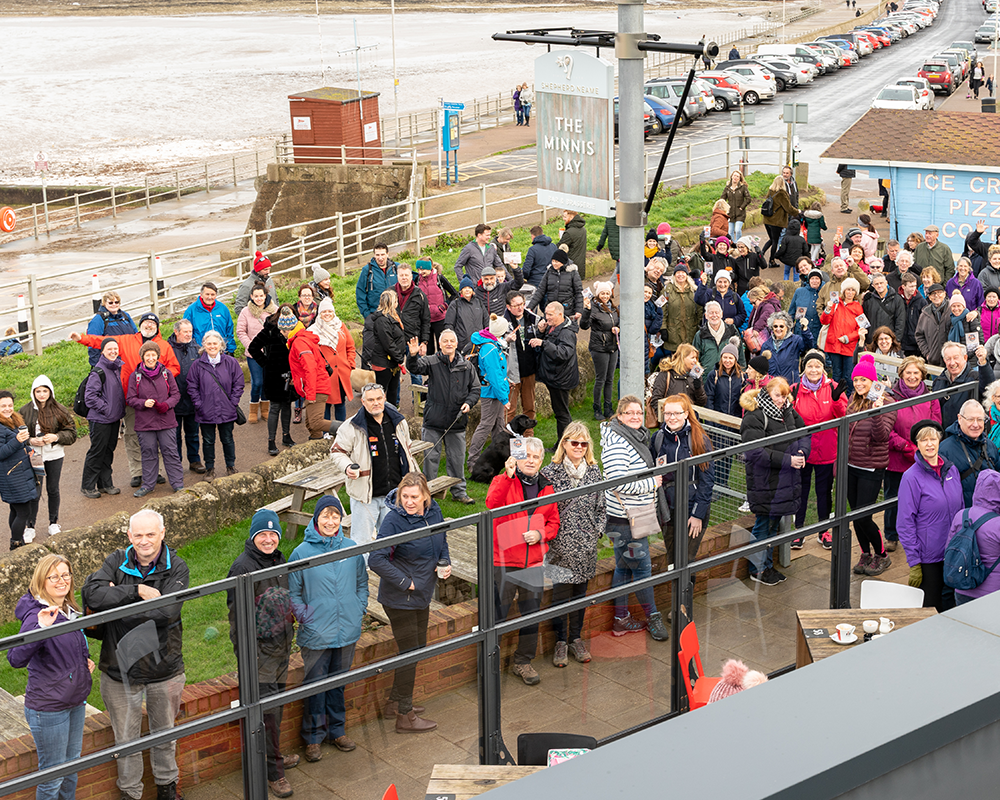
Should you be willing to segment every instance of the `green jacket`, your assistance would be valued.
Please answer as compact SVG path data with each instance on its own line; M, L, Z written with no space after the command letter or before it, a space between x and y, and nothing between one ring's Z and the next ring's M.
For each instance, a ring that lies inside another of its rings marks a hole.
M606 242L610 254L615 261L620 260L620 240L619 229L615 216L607 217L596 248L598 252L603 248Z
M763 220L765 224L783 228L787 227L790 215L797 214L791 203L788 193L783 189L777 191L773 191L769 189L766 196L773 199L773 214L769 217L764 216Z
M663 310L663 322L661 335L666 349L672 352L682 343L691 343L699 327L703 314L703 308L694 301L694 284L689 280L682 293L672 281L665 284L664 295L669 299Z

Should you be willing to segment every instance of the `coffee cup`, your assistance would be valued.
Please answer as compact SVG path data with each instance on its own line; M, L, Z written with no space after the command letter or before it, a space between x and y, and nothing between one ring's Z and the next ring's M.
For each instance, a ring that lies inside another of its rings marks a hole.
M879 633L886 634L890 632L894 629L895 623L887 618L880 618L879 623Z
M444 579L444 575L448 570L450 563L447 559L442 558L437 562L436 569L437 577L440 579Z
M876 633L878 629L879 625L879 620L864 620L863 623L863 629L865 633L872 634Z
M856 629L855 626L845 623L841 623L836 626L838 639L844 641L850 638Z

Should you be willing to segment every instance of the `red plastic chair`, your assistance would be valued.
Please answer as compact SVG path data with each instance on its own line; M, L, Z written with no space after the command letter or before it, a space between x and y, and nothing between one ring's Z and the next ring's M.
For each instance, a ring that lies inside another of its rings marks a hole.
M678 656L691 710L702 707L708 703L709 696L720 678L706 677L700 659L700 647L694 621L691 621L682 631L679 638L680 648ZM692 674L691 665L693 658L695 669Z

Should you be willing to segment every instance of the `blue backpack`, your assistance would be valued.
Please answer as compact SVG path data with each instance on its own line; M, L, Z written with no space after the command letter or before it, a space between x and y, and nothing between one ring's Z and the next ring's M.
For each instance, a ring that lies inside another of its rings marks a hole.
M1000 558L988 567L982 562L980 554L976 533L984 523L999 516L997 513L986 513L974 522L969 519L969 509L963 512L962 525L948 543L944 555L944 583L957 590L970 590L979 587L999 563Z

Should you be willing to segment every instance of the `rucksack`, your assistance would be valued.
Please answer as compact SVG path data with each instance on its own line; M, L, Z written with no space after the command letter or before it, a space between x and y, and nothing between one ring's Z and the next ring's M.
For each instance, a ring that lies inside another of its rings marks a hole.
M95 368L82 380L76 392L73 404L73 412L84 419L89 415L90 410L85 401L86 388L90 375L96 372L100 377L102 388L105 384L106 380L106 376L103 370Z
M761 208L761 212L762 216L770 217L773 216L774 210L774 203L772 197L767 197L763 202Z
M969 590L979 587L1000 561L1000 558L988 567L982 562L976 534L977 530L986 522L1000 515L992 512L984 514L974 522L970 521L968 508L963 512L962 525L948 543L944 555L944 582L950 587L960 590Z

